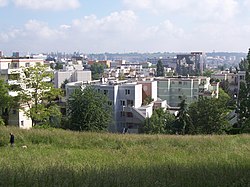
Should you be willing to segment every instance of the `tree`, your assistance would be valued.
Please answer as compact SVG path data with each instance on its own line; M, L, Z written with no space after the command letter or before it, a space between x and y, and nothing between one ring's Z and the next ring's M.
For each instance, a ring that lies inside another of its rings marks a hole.
M231 94L229 82L228 80L222 80L219 85L221 89L222 88L227 94Z
M239 126L242 130L250 128L250 48L246 60L244 60L245 65L240 66L240 69L244 68L246 72L245 81L241 81L240 84L240 88L238 98L238 122Z
M46 67L41 65L36 66L23 69L24 73L22 80L26 87L26 88L21 90L19 94L21 99L21 104L27 106L29 110L24 110L26 115L31 118L32 122L32 127L38 124L45 124L45 123L49 124L52 118L59 118L58 120L60 121L61 114L59 108L56 104L56 102L61 94L61 89L56 89L53 85L49 80L51 80L53 75L51 72L46 71Z
M104 71L105 65L98 63L95 62L95 63L91 65L90 69L92 74L92 78L93 80L97 80L100 79L100 78Z
M183 135L191 132L192 130L193 124L191 119L188 113L188 108L186 102L186 101L184 98L179 105L180 108L177 115L177 119L175 123L175 129L177 133L179 133L183 134Z
M72 94L68 101L68 107L69 105L68 111L69 123L70 123L69 127L71 130L86 131L99 131L106 130L111 121L112 117L112 108L108 99L106 95L100 93L91 86L88 86L82 90L78 89Z
M151 117L150 118L146 118L144 128L144 132L149 134L168 133L168 134L172 133L172 125L175 119L175 117L167 111L164 111L163 108L157 108L159 109L155 109Z
M9 115L10 109L18 106L18 97L13 97L9 95L9 85L2 80L0 80L0 116L2 120L5 124L6 125L8 125Z
M228 100L223 96L220 96L222 97L218 99L214 98L209 99L207 98L199 98L198 102L193 103L189 106L188 113L193 123L194 133L199 134L219 134L227 132L229 130L230 126L226 118L227 112L228 112L226 104Z
M248 67L248 60L246 59L242 59L239 64L239 70L242 71L247 71Z
M164 69L161 58L160 60L158 60L156 68L156 75L157 77L162 76L164 76Z

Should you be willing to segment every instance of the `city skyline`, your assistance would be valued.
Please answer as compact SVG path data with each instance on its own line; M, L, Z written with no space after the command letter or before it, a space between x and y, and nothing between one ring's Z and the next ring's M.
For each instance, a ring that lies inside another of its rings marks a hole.
M14 51L18 51L21 53L38 52L36 53L55 51L71 52L78 51L86 53L93 53L116 52L124 53L131 52L181 52L200 51L209 52L216 51L247 52L249 47L248 43L250 40L250 0L203 0L199 1L191 0L177 0L173 1L161 0L112 0L102 1L94 0L90 1L84 0L0 0L0 14L1 18L0 33L0 51L10 54Z

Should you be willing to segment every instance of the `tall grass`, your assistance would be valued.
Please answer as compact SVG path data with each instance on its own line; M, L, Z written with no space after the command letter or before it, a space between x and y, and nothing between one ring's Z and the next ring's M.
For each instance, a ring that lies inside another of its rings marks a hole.
M250 135L220 136L197 136L129 135L101 133L83 133L52 129L48 130L34 129L28 130L24 130L13 128L0 127L0 170L0 186L250 186ZM8 146L9 132L15 134L16 141L14 147ZM22 148L22 145L26 145L27 149Z

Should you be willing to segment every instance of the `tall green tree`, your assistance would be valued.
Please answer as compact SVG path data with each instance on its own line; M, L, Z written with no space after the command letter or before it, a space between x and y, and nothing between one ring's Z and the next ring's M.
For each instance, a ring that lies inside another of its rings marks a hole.
M172 125L175 120L175 117L167 111L164 111L163 108L157 108L159 109L155 109L151 117L150 118L146 118L144 128L144 132L150 134L162 134L166 133L171 134L172 132Z
M246 70L245 81L240 81L240 88L238 98L238 119L239 127L244 130L245 129L249 129L250 127L250 48L247 57L247 59L243 61L248 63L246 63L244 64L245 72Z
M197 134L218 134L225 133L230 129L230 125L227 120L226 117L228 110L226 105L230 98L227 94L218 99L214 98L199 98L198 102L192 103L189 107L188 112L193 123L193 132Z
M26 86L26 88L21 90L19 94L20 96L22 105L28 106L28 110L24 110L25 114L32 119L32 125L34 126L38 124L50 124L51 119L58 118L58 121L60 121L61 115L60 110L56 103L58 99L61 94L61 89L54 88L53 83L50 81L54 75L50 72L46 71L46 67L41 65L36 66L23 69L24 73L22 80Z
M2 80L0 80L0 116L5 124L6 125L8 125L9 115L10 109L14 107L18 107L18 97L13 97L9 95L9 85L5 82Z
M92 74L92 78L93 80L97 80L100 79L100 78L102 75L104 71L104 70L106 67L105 65L98 63L94 62L96 63L92 64L90 69Z
M75 90L75 91L71 96L68 101L68 107L69 126L68 128L72 130L83 131L100 131L107 130L108 125L111 123L112 119L112 107L107 96L102 93L100 93L91 86L88 86L82 90L80 89Z
M156 75L157 77L164 76L164 69L163 64L161 59L159 60L158 61L156 67Z
M183 99L179 105L180 108L177 115L177 119L175 123L175 131L180 134L186 134L191 133L193 125L193 123L188 113L188 107L185 99Z

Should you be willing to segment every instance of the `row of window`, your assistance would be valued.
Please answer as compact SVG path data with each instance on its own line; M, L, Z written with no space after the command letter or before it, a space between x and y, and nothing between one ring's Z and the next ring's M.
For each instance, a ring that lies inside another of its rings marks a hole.
M132 100L127 100L127 105L126 105L126 101L124 100L120 100L120 105L122 106L134 106L134 101Z
M125 95L130 95L131 93L132 92L128 89L125 89ZM108 90L103 90L103 92L106 96L108 94ZM100 89L98 89L98 92L100 92Z

